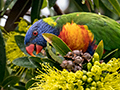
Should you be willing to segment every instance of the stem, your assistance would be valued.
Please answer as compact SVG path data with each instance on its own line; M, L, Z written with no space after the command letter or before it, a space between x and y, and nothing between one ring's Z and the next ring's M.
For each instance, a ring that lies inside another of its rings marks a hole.
M22 75L25 69L24 66L23 68L19 75L20 77Z
M62 15L64 13L62 11L56 3L53 7L57 14L58 15Z
M15 75L15 76L19 76L18 75L23 68L21 66L19 70Z

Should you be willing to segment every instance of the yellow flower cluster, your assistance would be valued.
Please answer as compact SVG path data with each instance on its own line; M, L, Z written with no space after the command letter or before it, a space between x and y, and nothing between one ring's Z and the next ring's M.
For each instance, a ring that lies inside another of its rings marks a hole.
M18 30L19 32L12 31L6 34L4 34L4 38L7 40L5 40L6 48L6 53L7 59L11 62L15 59L21 57L25 56L25 55L20 49L17 45L14 37L16 35L20 35L25 36L25 33L19 33L22 32L27 32L27 31L30 27L32 25L28 25L26 21L22 18L21 19L19 23L18 21ZM34 23L39 20L37 19L35 19L33 23Z
M24 21L22 17L19 23L18 24L18 28L19 26L18 30L21 31L27 32L27 31L29 28L28 24L25 20Z
M43 78L39 81L41 82L37 82L33 84L38 86L34 88L29 89L32 90L68 90L66 89L70 90L74 90L74 89L76 85L76 90L83 90L82 81L83 80L79 80L77 79L82 78L83 73L82 71L78 71L75 73L66 71L65 69L62 71L59 70L54 67L53 68L48 65L47 66L43 65L42 65L44 70L45 70L46 73L43 73L37 76L36 75L36 79ZM42 84L39 84L40 83Z
M107 63L103 63L101 64L97 61L95 61L93 66L92 66L90 71L84 71L86 70L80 71L80 70L75 73L71 72L69 72L66 70L61 71L55 68L53 68L48 65L43 65L42 63L43 69L46 73L44 73L40 71L40 75L36 76L35 80L36 79L40 81L39 82L35 82L32 86L36 86L37 87L32 87L28 90L120 90L120 75L118 70L120 67L120 59L117 59L113 58Z
M14 37L16 35L20 35L20 33L14 32L16 31L12 31L3 37L7 38L6 43L5 41L6 47L6 53L7 59L11 62L15 59L19 57L25 56L25 55L20 49L17 45ZM23 34L21 35L25 36L25 34ZM18 52L19 52L19 53L18 54Z
M23 18L19 18L21 19L19 23L18 21L18 30L21 31L27 32L27 30L32 26L27 24L29 23L27 23ZM37 21L39 20L37 19L35 19L33 23L33 24Z

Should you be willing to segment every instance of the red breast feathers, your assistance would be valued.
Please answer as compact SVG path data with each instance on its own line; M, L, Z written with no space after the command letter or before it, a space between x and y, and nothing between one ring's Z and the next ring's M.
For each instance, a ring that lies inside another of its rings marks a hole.
M78 25L75 23L70 23L72 24L68 23L65 23L67 24L63 25L62 30L59 35L59 36L68 46L71 50L82 50L83 52L87 51L87 49L91 42L92 44L94 37L94 36L90 30L88 29L87 25Z

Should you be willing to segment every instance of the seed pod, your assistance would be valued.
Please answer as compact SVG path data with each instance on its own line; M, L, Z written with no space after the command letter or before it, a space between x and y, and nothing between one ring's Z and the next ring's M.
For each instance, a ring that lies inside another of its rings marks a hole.
M67 60L64 60L60 66L65 69L66 67L67 69Z
M67 60L67 69L73 69L71 68L75 65L74 64L73 62L69 60L68 62Z
M71 71L75 72L79 70L82 70L83 66L82 68L83 64L84 64L90 61L92 57L90 54L85 52L84 54L82 51L83 50L73 50L72 52L68 52L64 57L65 59L60 66L65 69L69 71ZM90 66L89 64L88 66ZM90 67L89 68L90 70Z
M88 53L84 53L82 57L89 62L91 60L92 56Z
M79 66L75 66L73 70L75 72L79 70L81 70L83 69Z
M105 60L103 60L98 61L100 62L101 65L104 61Z
M72 52L68 52L67 55L72 56Z
M63 57L68 60L72 59L72 52L69 52Z
M82 57L78 56L75 58L75 63L78 64L83 63L84 59Z
M73 54L76 54L77 56L81 56L80 55L82 51L77 50L73 50Z

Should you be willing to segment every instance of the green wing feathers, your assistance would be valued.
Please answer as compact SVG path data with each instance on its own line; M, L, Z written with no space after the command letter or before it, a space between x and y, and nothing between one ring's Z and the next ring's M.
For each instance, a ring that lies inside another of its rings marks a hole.
M75 13L67 14L59 16L51 17L49 18L53 21L51 22L52 24L49 23L49 25L51 25L60 29L61 31L62 26L66 24L68 22L72 23L73 22L80 25L87 25L89 29L94 35L95 41L96 39L96 44L98 44L102 39L104 43L105 48L104 46L104 48L109 51L114 50L112 49L120 48L120 24L115 21L116 20L111 19L108 17L102 15L94 14L96 13L83 12L79 12Z

